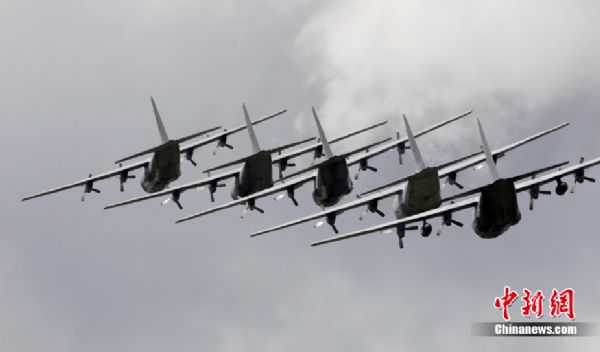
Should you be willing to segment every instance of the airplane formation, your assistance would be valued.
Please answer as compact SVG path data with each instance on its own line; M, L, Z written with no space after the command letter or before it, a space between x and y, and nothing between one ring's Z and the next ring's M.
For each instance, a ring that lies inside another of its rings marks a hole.
M441 219L441 224L435 233L440 236L443 228L452 226L463 227L463 223L454 218L455 213L470 209L474 211L472 229L479 237L487 239L496 238L520 222L521 216L517 195L525 192L529 194L529 209L533 211L535 199L553 192L541 187L555 182L555 193L561 196L567 193L569 186L564 178L573 176L571 194L578 183L596 182L586 174L587 169L600 164L600 157L586 161L582 157L578 164L567 167L568 161L540 167L518 175L507 175L498 168L497 161L518 148L569 126L567 122L534 134L497 149L491 148L480 119L476 119L476 126L481 144L480 150L440 165L429 165L420 150L417 139L471 115L471 110L418 131L414 132L406 116L401 117L407 137L386 138L343 152L339 151L337 143L386 125L388 121L382 121L334 138L329 138L314 107L311 111L317 135L283 145L265 149L255 130L260 124L284 114L286 109L251 121L246 105L242 104L244 124L230 129L217 126L177 139L169 139L155 100L151 96L151 103L161 141L159 145L117 160L118 168L39 193L24 197L23 201L78 187L83 189L82 202L89 193L101 193L94 185L108 178L118 178L121 193L127 180L137 177L132 172L142 168L140 185L145 195L110 204L104 209L110 209L155 198L165 198L160 204L174 203L179 209L183 209L182 194L189 190L208 190L211 202L215 202L215 194L219 188L226 187L225 181L232 180L231 201L178 219L175 223L181 223L232 207L243 206L242 219L250 211L265 212L257 203L261 199L275 195L275 201L287 197L295 206L299 206L295 196L306 183L312 184L312 200L322 211L249 234L253 237L262 236L308 222L315 222L313 228L327 223L336 236L311 243L317 246L375 233L395 233L400 248L404 248L404 238L407 232L418 231L425 238L433 233L432 219ZM228 142L228 137L245 129L249 136L252 153L242 158L204 170L206 176L196 181L175 186L171 185L181 176L181 162L186 159L195 167L194 152L201 147L215 143L214 156L219 148L234 149ZM412 153L416 167L415 172L357 195L357 199L342 204L343 198L350 195L362 172L379 170L368 163L376 156L394 150L398 153L399 164L403 165L403 156L408 150ZM393 198L392 210L394 220L360 230L340 235L336 219L349 210L365 207L359 221L372 213L384 218L386 214L378 207L382 199ZM471 168L478 169L486 165L492 180L487 184L467 191L457 178L458 174ZM288 168L298 166L291 161L299 156L312 153L313 159L310 164L290 174L284 174ZM454 186L462 192L444 198L443 191L446 186ZM350 167L357 167L353 176Z

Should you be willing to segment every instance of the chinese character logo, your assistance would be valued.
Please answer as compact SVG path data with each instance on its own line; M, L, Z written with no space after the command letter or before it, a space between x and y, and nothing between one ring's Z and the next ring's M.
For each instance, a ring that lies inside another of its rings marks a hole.
M516 291L511 291L509 286L504 286L504 295L501 297L496 297L494 302L494 306L498 309L503 309L503 319L508 322L510 319L508 311L508 307L510 307L516 299L518 295Z
M553 317L557 317L561 315L561 314L565 314L569 319L573 320L575 319L574 306L574 290L569 288L559 292L554 288L550 299L550 315Z
M550 316L556 318L563 314L571 320L575 320L574 303L574 289L568 288L559 292L557 289L553 289L549 301ZM544 301L545 297L542 291L538 290L534 292L524 287L521 300L524 302L520 312L522 317L529 318L533 316L539 320L544 314ZM499 297L495 297L494 306L497 309L502 310L502 318L506 321L510 321L509 308L516 301L519 296L517 291L511 290L509 286L505 286L503 295Z

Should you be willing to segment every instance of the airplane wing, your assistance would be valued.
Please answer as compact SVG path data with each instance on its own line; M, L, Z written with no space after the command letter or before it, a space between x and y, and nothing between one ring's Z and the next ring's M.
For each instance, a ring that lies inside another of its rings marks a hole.
M331 226L333 227L336 217L346 211L357 208L362 206L366 206L365 212L361 215L361 219L369 212L381 215L384 214L378 208L378 204L380 200L393 196L401 192L408 177L404 177L393 182L373 189L358 195L359 199L348 203L329 208L326 210L251 234L251 237L262 235L278 230L314 220L321 219L327 219ZM438 166L439 174L440 179L449 175L454 174L454 183L455 181L456 173L460 171L485 161L485 156L482 151L477 153L473 153ZM493 156L497 158L518 147L567 126L568 122L541 132L498 149L493 152ZM479 188L444 200L447 201L453 199L466 197L479 192ZM566 165L563 163L544 168L533 172L534 175ZM514 181L531 176L532 172L516 177ZM361 159L359 156L354 159Z
M363 152L368 152L372 148L387 142L392 138L387 138L382 140L372 143L368 145L362 146L353 150L340 155L344 157L348 160L353 156ZM316 169L321 165L318 163L292 173L278 179L277 182L282 182L289 179ZM349 161L347 163L349 166L352 165ZM357 159L354 163L359 162L359 159Z
M306 143L315 139L315 137L311 137L297 141L281 146L275 148L270 150L271 154L277 153L281 153L281 151ZM202 172L209 174L214 171L226 168L232 166L240 164L246 161L249 157L247 156L242 158L225 163L205 170Z
M147 166L151 160L144 160L135 163L120 167L116 169L100 174L93 176L91 173L88 178L84 179L59 187L48 190L43 192L28 196L23 198L22 201L28 200L55 193L72 188L80 186L86 187L99 193L99 190L94 189L93 185L95 182L116 176L120 176L121 187L123 187L123 183L129 178L133 178L135 176L130 176L128 172Z
M278 165L279 169L279 179L283 178L282 172L289 167L295 166L295 164L289 162L291 159L307 153L314 152L314 159L320 158L323 155L321 142L314 143L310 145L285 154L281 154L285 150L310 141L316 139L314 137L313 137L272 149L271 152L279 154L273 158L272 163ZM386 124L388 120L386 120L371 125L359 130L342 135L332 140L330 144L335 143ZM214 171L243 163L248 157L244 157L206 170L204 172L209 174ZM294 174L294 176L309 171L310 167Z
M180 223L209 214L214 212L232 207L238 205L250 202L254 203L256 199L262 198L276 193L285 191L295 204L297 205L294 196L294 190L306 183L311 181L316 177L316 173L309 173L290 181L264 190L245 197L240 198L213 208L176 220L176 223ZM260 212L264 211L257 207L253 206L253 207Z
M439 174L440 179L447 177L447 181L451 184L456 185L458 188L463 189L462 185L456 181L457 173L485 162L486 158L483 152L481 151L438 166ZM503 157L509 152L519 147L534 141L542 137L568 126L570 123L563 123L520 140L497 149L491 153L495 161ZM388 188L399 184L405 182L405 179L400 179L357 195L360 197L387 189Z
M390 150L395 148L399 151L400 163L402 163L402 155L406 149L410 149L407 145L408 141L408 137L400 138L398 133L397 140L381 145L377 148L373 148L366 154L351 160L348 162L354 164L361 161L361 159L365 161ZM442 127L453 122L463 118L471 114L474 110L471 110L457 116L453 117L431 126L418 132L414 134L414 137L417 138Z
M568 162L559 163L534 170L515 176L506 178L513 182L517 182L526 178L533 177L540 174L550 171L554 169L558 169L570 163ZM446 198L442 199L442 203L444 203L458 199L468 197L478 193L487 186L482 186L457 194L451 196Z
M322 142L317 142L302 148L283 154L276 156L273 160L273 164L278 163L280 166L283 162L287 165L287 161L304 154L312 152L315 154L314 158L316 159L323 156L322 149ZM354 136L387 124L388 120L384 120L366 127L365 128L348 133L329 140L330 145L347 139Z
M219 142L222 141L222 145L219 146L225 146L233 150L233 147L226 142L228 136L232 134L236 133L246 128L246 124L243 124L232 129L225 129L221 132L211 136L195 142L186 145L181 147L181 153L186 155L186 158L190 159L195 149L202 146L215 142ZM282 114L288 111L284 109L275 113L252 121L252 125L256 125L271 119Z
M230 178L236 177L239 173L239 170L233 170L231 171L200 180L181 185L176 187L172 187L165 190L115 203L104 207L104 209L109 209L143 201L150 199L168 195L171 197L164 201L172 200L181 209L183 208L179 200L182 193L186 190L208 186L211 194L211 199L213 199L213 194L218 187L225 187L220 182Z
M324 244L361 236L376 232L383 231L389 229L393 229L410 224L426 221L430 219L443 216L466 209L475 207L478 203L480 197L473 197L468 199L432 210L424 212L411 216L397 220L392 221L365 229L333 237L312 243L311 246L318 246Z
M361 236L375 232L386 230L424 221L474 207L478 204L479 197L472 197L467 199L425 212L365 229L319 241L312 243L311 246L315 246ZM582 160L580 164L547 174L541 177L521 182L515 186L518 193L520 192L533 189L547 183L554 182L567 175L574 175L575 183L583 183L584 181L595 182L595 179L585 176L585 170L593 166L600 164L600 157L585 162ZM540 168L539 172L546 171Z
M582 183L586 181L591 182L595 182L595 179L585 175L585 170L596 165L600 164L600 157L585 162L581 157L580 163L539 177L535 177L535 175L531 175L532 179L520 182L515 187L518 192L534 189L535 188L539 193L539 186L552 182L561 182L561 178L570 175L574 175L574 182L571 191L573 193L575 189L575 184Z
M514 149L538 139L544 136L559 130L570 125L566 122L552 128L545 130L513 143L497 149L492 152L494 160L504 157L506 153ZM486 158L482 151L469 160L465 160L460 163L451 165L441 172L445 174L461 171L485 162Z
M398 192L402 192L402 187L399 186L394 188L395 192L387 192L383 195L379 194L374 194L368 197L362 198L340 205L332 207L317 213L282 224L263 230L252 233L249 237L255 237L293 226L303 223L319 219L327 219L328 222L331 222L331 226L334 226L335 220L336 217L346 211L367 205L367 207L360 219L364 217L368 211L370 212L377 213L381 216L385 216L378 208L378 202L382 199L397 194Z

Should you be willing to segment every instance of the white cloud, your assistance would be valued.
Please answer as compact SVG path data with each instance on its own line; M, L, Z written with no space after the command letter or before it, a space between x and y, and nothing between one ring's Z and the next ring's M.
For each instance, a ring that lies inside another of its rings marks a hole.
M527 124L534 124L552 107L584 92L600 89L600 51L594 41L594 33L600 33L600 23L596 18L599 7L595 1L532 1L439 1L431 0L414 2L377 0L369 1L335 1L322 7L303 29L296 42L312 74L312 82L323 90L322 114L326 125L364 123L365 119L396 118L405 112L414 120L434 121L472 108L489 125L500 127L527 117ZM461 133L455 133L452 142L464 137Z

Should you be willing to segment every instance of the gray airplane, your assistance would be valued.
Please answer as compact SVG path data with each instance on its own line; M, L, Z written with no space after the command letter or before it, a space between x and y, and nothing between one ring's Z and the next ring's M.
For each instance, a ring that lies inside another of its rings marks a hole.
M84 192L81 199L85 201L85 195L90 192L101 193L98 189L94 187L94 183L101 180L117 176L119 177L121 193L124 191L124 185L127 180L136 177L129 172L140 168L144 169L141 184L142 189L148 193L155 193L164 189L181 175L180 162L183 158L189 161L195 166L197 165L193 158L194 150L200 147L217 141L216 148L226 147L233 150L233 146L227 142L227 137L246 128L246 124L232 129L224 131L185 146L180 144L197 137L217 130L222 127L216 127L181 138L173 140L169 138L153 98L151 96L151 101L161 141L160 145L121 159L115 162L120 165L117 169L94 176L90 174L88 178L69 184L23 198L23 201L35 198L80 186L84 186ZM253 121L251 125L257 124L283 114L287 110L283 110L273 114ZM152 154L151 158L143 160L124 166L120 163L148 154Z
M561 170L560 167L568 163L557 164L514 177L508 178L501 178L495 165L493 153L491 152L481 125L478 120L478 124L487 164L493 179L493 183L461 194L444 199L443 202L451 201L451 203L436 209L427 211L366 229L312 243L315 246L360 236L381 231L385 232L395 229L400 239L406 230L418 230L418 226L406 226L411 224L422 223L421 235L426 236L430 233L423 230L428 220L438 217L442 217L442 225L436 234L441 235L441 229L445 226L450 226L454 225L462 227L462 223L453 219L453 213L470 208L475 208L474 219L472 225L473 230L480 238L489 239L498 237L520 221L521 215L517 200L517 194L524 191L528 191L530 196L530 210L533 210L533 201L538 198L540 194L550 194L550 192L539 189L542 185L556 181L556 194L564 196L569 186L561 179L568 175L574 175L573 193L575 184L586 182L595 182L595 179L585 175L585 170L600 163L600 157L586 162L582 158L579 164ZM479 195L454 203L455 199L466 197L475 194ZM535 176L555 168L560 169L538 177Z
M181 209L180 197L182 192L192 188L201 189L207 186L212 200L214 202L214 194L218 188L226 186L220 182L233 177L235 181L231 194L232 199L244 198L274 186L272 165L280 165L279 170L282 171L282 161L286 166L291 166L289 159L305 153L314 152L315 158L319 158L319 152L323 147L324 142L320 142L287 154L280 154L285 150L315 138L310 138L302 141L293 143L277 148L269 150L262 150L253 128L248 123L248 131L253 151L252 155L221 165L205 170L210 177L202 180L196 181L153 194L120 202L106 206L104 209L108 209L149 199L166 195L170 196L162 203L165 204L172 199ZM384 121L336 138L336 142L385 124L388 121ZM209 175L213 171L241 164L241 167L213 176ZM248 203L243 215L248 210L255 210L262 212L263 210L257 207L252 199ZM250 121L246 108L243 106L246 123ZM371 147L366 145L363 149Z
M383 198L393 197L393 211L397 219L402 218L425 211L437 208L441 205L441 188L446 184L454 185L459 188L463 188L456 179L457 173L471 167L476 166L485 161L485 156L482 152L474 153L439 166L426 166L408 121L404 115L404 121L408 138L417 168L416 173L359 195L360 199L314 214L286 223L253 233L252 237L270 233L280 229L319 219L324 219L317 222L314 227L319 227L325 223L329 224L336 233L339 233L335 223L337 216L351 209L366 206L365 210L358 219L363 220L368 213L376 213L382 217L386 215L379 208L378 204ZM494 161L512 150L548 134L566 127L569 123L565 123L498 149L492 153ZM427 223L423 228L423 235L428 236L431 232L431 226ZM446 177L446 182L441 186L439 181Z
M352 191L353 185L348 167L357 164L360 170L378 171L367 163L369 159L386 151L395 148L399 151L401 157L406 148L405 143L407 139L402 139L389 143L385 140L339 155L334 154L322 128L314 107L312 111L315 122L323 147L323 152L328 159L303 170L298 171L283 178L282 182L290 178L290 182L283 182L279 185L248 196L239 198L229 203L180 219L175 222L179 223L240 204L246 204L246 210L253 210L256 199L284 191L294 204L298 205L295 196L295 190L302 185L311 181L315 184L312 194L314 202L321 207L332 206L339 202L341 198ZM416 136L421 136L445 125L469 115L471 111L446 120L420 132ZM281 199L285 195L278 195L275 200Z

